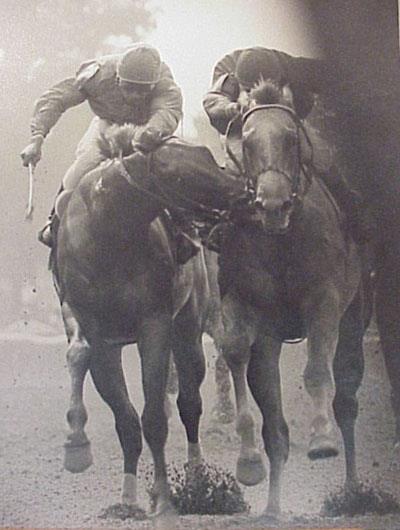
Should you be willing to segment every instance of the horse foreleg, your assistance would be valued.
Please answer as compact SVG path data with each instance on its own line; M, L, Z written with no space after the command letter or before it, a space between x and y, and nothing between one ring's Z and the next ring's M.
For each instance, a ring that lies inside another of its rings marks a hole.
M377 323L387 372L391 387L391 394L392 408L395 419L395 447L400 449L400 314L399 310L400 290L400 277L398 273L398 265L399 261L397 256L390 256L391 259L385 258L389 263L379 264L377 274L376 297L376 309Z
M262 435L264 442L264 446L270 462L268 503L266 510L266 514L274 516L280 513L281 478L284 466L289 454L289 438L288 427L283 415L279 361L281 348L281 343L271 338L267 337L256 343L253 347L247 375L249 386L256 402L259 407L263 417Z
M234 421L235 417L235 412L234 405L231 398L231 389L230 372L222 353L222 340L224 332L222 317L221 300L218 282L218 265L216 253L210 251L205 248L204 255L207 268L210 291L211 294L205 326L205 331L213 340L217 355L215 363L215 371L216 399L212 409L212 418L215 423L230 423Z
M83 402L83 388L85 377L89 367L91 352L90 346L82 334L80 328L69 307L67 304L63 304L62 311L65 327L69 341L69 345L66 357L71 380L71 387L70 402L67 414L67 421L70 428L70 432L67 436L67 441L64 445L64 467L69 471L75 473L82 472L92 465L93 460L90 447L90 442L87 437L84 428L88 418L86 409Z
M222 351L232 375L237 409L236 424L236 430L241 440L240 454L237 462L236 475L238 480L245 485L255 485L261 482L266 476L266 472L260 452L256 447L255 438L255 423L249 407L247 383L247 368L250 357L250 346L254 340L252 336L255 335L253 326L248 319L251 310L228 295L223 299L223 316L225 333L222 343Z
M358 485L356 466L355 439L355 423L358 412L358 402L356 394L362 380L364 368L363 346L364 320L362 310L363 306L361 292L359 292L342 318L339 330L339 340L334 361L334 374L336 385L336 393L333 404L336 421L341 430L345 450L346 472L346 488L352 490Z
M168 432L168 422L164 407L171 349L171 338L172 322L169 314L161 314L143 318L139 329L138 345L142 366L142 377L145 402L142 417L143 433L151 451L154 463L154 477L153 494L155 502L155 515L165 515L174 511L170 500L165 458L165 448Z
M333 426L330 417L334 393L333 366L333 360L338 341L339 321L339 312L336 294L324 293L322 299L309 301L309 314L307 319L308 351L308 359L304 374L305 387L313 402L314 416L311 425L311 436L308 454L309 458L313 459L330 457L338 455L338 448L332 433Z
M185 427L188 444L188 464L197 464L202 460L202 454L199 439L199 423L202 412L202 402L200 392L200 387L205 375L205 365L204 354L201 339L202 332L198 327L198 319L194 314L190 303L175 318L172 350L173 350L179 383L179 394L177 402L180 416Z
M124 474L122 486L122 503L132 506L137 506L137 464L142 448L141 430L139 417L130 400L126 386L121 359L121 348L96 345L91 358L90 369L94 384L102 398L110 407L114 415L116 428L124 457Z
M176 368L174 363L172 357L170 359L168 376L164 408L168 419L172 416L172 412L173 408L171 400L170 395L176 394L178 391L178 378Z
M215 421L227 424L232 422L235 416L235 412L233 403L231 399L231 390L230 371L221 352L218 351L218 354L215 363L215 382L216 386L217 400L213 408L212 413Z

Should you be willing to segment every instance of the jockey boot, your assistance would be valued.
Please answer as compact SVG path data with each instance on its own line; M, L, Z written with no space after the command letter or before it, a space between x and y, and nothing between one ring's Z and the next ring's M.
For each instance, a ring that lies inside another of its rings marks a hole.
M51 227L53 219L53 215L50 215L47 220L46 224L44 226L38 233L38 241L50 248L52 248L53 244L52 229Z
M38 241L50 248L52 248L59 224L59 219L57 215L55 206L57 199L64 190L63 184L61 184L56 196L55 201L52 208L49 216L46 223L42 229L38 233Z
M223 242L223 225L219 224L214 226L209 230L207 234L204 234L204 244L208 250L210 250L219 254L221 250Z
M176 255L178 264L183 265L193 257L196 256L200 249L200 245L192 238L197 235L190 220L186 219L185 216L176 210L171 209L165 212L167 217L172 221L172 227L176 244Z
M200 249L200 245L195 242L187 233L181 230L176 233L177 253L177 263L181 265L186 263L193 257L197 255Z
M58 217L53 209L45 225L38 233L38 241L50 248L52 248L54 243L59 224L59 220Z
M202 243L207 249L220 254L224 243L226 240L232 233L234 226L235 225L231 222L224 221L215 225L211 225L207 224L201 230L200 235Z
M57 215L53 208L48 218L46 223L42 229L38 233L38 240L49 248L53 248L54 242L57 235L59 224L60 226L60 220Z
M349 186L348 182L339 172L336 167L331 167L327 173L321 173L320 176L337 201L339 206L345 214L347 221L347 226L354 241L358 244L364 244L370 241L374 235L374 226L371 217L368 212L365 204L360 194Z

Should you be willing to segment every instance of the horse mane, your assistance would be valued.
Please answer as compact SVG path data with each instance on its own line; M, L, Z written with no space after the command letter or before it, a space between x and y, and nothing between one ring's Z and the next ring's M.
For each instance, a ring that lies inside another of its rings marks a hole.
M282 99L282 89L274 80L270 79L261 79L250 91L249 96L250 100L252 100L258 105L279 104Z
M115 158L121 156L127 156L133 153L133 147L132 142L134 138L135 128L134 124L126 124L122 125L112 124L105 132L101 134L99 139L97 140L98 146L102 155L107 158Z

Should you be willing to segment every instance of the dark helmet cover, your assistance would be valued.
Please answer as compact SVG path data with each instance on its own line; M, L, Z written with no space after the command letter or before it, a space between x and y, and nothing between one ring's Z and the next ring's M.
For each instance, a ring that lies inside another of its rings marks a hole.
M282 86L285 81L282 66L275 51L261 48L251 49L245 50L241 53L237 62L235 73L237 79L242 86L249 89L262 79L266 80L270 79Z
M117 74L118 78L124 81L141 84L155 84L160 80L161 70L161 60L158 51L153 47L144 43L138 43L123 54L119 60L117 66Z

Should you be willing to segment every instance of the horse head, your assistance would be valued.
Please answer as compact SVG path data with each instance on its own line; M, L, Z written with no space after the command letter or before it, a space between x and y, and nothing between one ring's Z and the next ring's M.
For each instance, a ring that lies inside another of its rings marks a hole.
M293 108L293 98L289 86L280 87L269 80L263 80L249 93L248 110L243 114L242 128L243 160L246 174L255 191L255 199L256 215L267 232L279 234L287 231L293 213L307 190L307 180L304 173L304 167L312 160L312 148L305 129Z
M110 163L97 166L98 180L93 189L92 199L104 197L112 190L114 194L120 196L117 200L130 205L128 209L147 222L159 214L164 207L163 199L153 192L153 183L151 177L153 161L153 153L145 153L137 148L135 140L136 127L132 124L116 125L110 125L98 140L98 147L103 156Z

